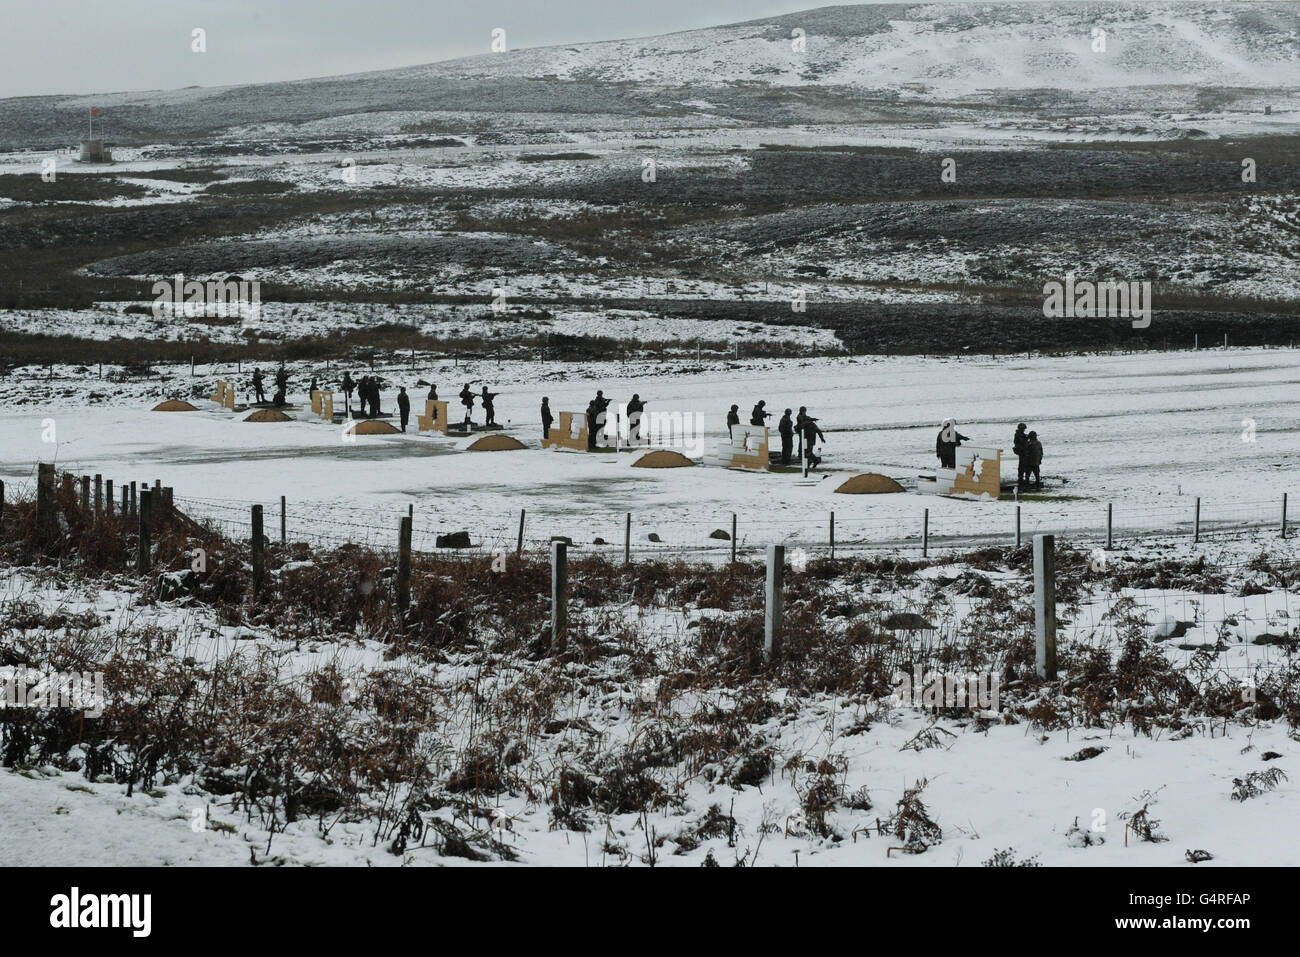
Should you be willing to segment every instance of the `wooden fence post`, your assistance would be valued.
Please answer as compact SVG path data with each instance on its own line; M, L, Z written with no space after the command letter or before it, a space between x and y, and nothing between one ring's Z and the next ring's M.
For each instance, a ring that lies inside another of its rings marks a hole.
M1109 550L1112 548L1113 535L1113 503L1107 503L1106 530L1106 549Z
M1287 531L1287 493L1283 492L1282 497L1281 522L1281 537L1285 540Z
M138 513L139 524L138 529L137 574L145 574L150 570L151 556L151 546L152 494L147 488L140 491Z
M928 557L928 508L925 508L923 512L922 556L923 558Z
M97 517L103 513L103 480L101 474L94 474L94 510Z
M1036 644L1035 649L1035 663L1038 676L1053 681L1057 675L1054 535L1041 534L1034 537L1034 579Z
M567 564L567 544L562 541L553 540L551 546L552 587L551 591L552 605L552 624L551 647L552 653L562 652L565 646L567 627L567 593L568 587Z
M833 560L835 556L835 513L831 510L829 518L829 534L830 556Z
M521 508L520 514L519 527L517 541L516 556L521 556L524 534L526 510Z
M138 513L138 505L137 482L132 481L130 485L130 509L131 517L136 517Z
M401 518L399 533L399 556L397 578L397 606L403 618L409 608L410 594L411 560L412 517L408 516Z
M769 662L781 653L781 644L783 615L784 545L769 545L767 551L766 585L765 589L764 642L764 658Z
M1199 543L1200 521L1200 512L1201 500L1199 496L1195 499L1194 522L1194 543Z
M114 513L114 483L112 479L105 480L105 502L106 514L111 518Z
M37 505L37 537L47 543L51 542L57 535L57 523L56 500L54 484L55 474L54 464L49 463L38 463Z
M627 512L625 519L625 538L624 561L625 565L630 564L630 544L631 522L631 512Z
M91 499L90 490L90 475L83 475L80 479L80 496L81 510L84 517L88 515L90 508Z
M264 571L263 528L263 507L259 504L254 504L251 510L251 559L253 580L252 585L254 598L259 598L262 591Z
M287 513L286 496L280 495L280 538L282 546L287 543L286 526L287 520L286 511Z
M127 520L130 516L129 497L129 490L128 486L124 484L121 489L121 513L123 518Z
M1021 506L1017 503L1015 511L1015 545L1017 549L1021 547L1022 542L1021 527Z
M731 561L734 565L737 559L737 515L733 512L731 515Z

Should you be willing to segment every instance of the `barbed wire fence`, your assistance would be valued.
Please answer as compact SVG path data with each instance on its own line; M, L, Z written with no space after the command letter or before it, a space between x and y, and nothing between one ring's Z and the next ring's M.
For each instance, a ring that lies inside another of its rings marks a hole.
M637 558L710 562L757 559L768 544L781 544L816 558L891 556L919 559L983 549L1025 545L1037 534L1051 533L1079 549L1258 539L1262 543L1290 535L1285 494L1275 500L1256 499L1209 503L1190 496L1181 501L1138 506L1091 504L1066 510L1043 503L975 503L995 506L970 515L940 514L919 503L910 530L899 515L860 516L848 510L828 511L807 520L723 513L714 520L658 507L619 513L540 512L529 509L490 520L449 521L445 508L433 513L410 502L406 509L331 502L296 502L283 498L264 501L177 496L174 505L195 520L211 522L231 538L248 537L252 505L261 504L267 517L267 538L276 540L282 527L285 540L326 548L350 544L395 549L400 518L411 516L413 551L450 557L545 552L553 540L563 539L573 548L613 560ZM456 531L469 533L452 544L438 544Z

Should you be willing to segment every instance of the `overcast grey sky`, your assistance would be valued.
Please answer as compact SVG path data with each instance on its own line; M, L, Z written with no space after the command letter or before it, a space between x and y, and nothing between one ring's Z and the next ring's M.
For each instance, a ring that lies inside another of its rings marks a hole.
M61 93L87 93L222 85L323 76L410 65L488 52L492 28L503 27L511 48L643 36L716 25L827 5L825 0L457 0L0 0L0 97ZM207 53L191 53L191 31L198 26L206 31Z

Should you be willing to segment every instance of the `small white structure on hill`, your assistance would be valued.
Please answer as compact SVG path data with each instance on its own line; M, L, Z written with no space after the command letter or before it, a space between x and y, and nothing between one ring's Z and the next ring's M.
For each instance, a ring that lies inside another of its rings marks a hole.
M105 141L101 139L81 139L80 144L79 162L106 163L112 162L111 152L106 145Z

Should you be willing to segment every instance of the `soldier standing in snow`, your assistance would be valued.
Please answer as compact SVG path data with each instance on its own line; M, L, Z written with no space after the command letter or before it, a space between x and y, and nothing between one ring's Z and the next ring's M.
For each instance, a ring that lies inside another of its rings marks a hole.
M549 398L543 396L541 406L541 416L543 431L543 439L548 439L551 426L554 420L549 404Z
M400 387L397 401L400 417L401 431L405 432L409 420L410 410L410 401L408 396L404 387Z
M461 403L465 408L465 422L467 426L471 424L474 395L471 390L469 383L465 384L459 395Z
M940 461L942 467L955 468L955 449L964 441L969 441L968 437L960 434L956 429L954 420L950 418L945 420L936 440L936 454Z
M813 417L804 415L802 420L803 442L804 454L808 469L811 470L821 463L821 458L814 454L814 442L819 439L824 442L824 435L816 424L818 420Z
M481 401L485 414L485 425L490 425L495 424L495 415L493 401L500 393L490 393L484 384L481 394Z
M751 414L750 424L756 426L766 426L765 419L773 416L765 411L765 400L760 400L754 407Z
M259 403L265 402L264 390L263 383L264 379L263 375L259 369L255 369L252 375L252 382L255 394L255 401Z
M1027 425L1023 422L1018 424L1013 440L1013 452L1018 458L1018 474L1017 483L1020 488L1024 488L1027 482L1028 450L1028 438L1025 432Z
M629 430L629 442L638 445L641 441L641 418L645 405L640 399L638 394L634 393L627 405L628 425L630 430L635 424L635 436Z
M781 465L790 465L793 442L794 425L791 418L792 410L787 408L778 424L778 429L781 439Z
M1042 484L1040 469L1043 453L1043 448L1037 437L1036 431L1029 431L1028 436L1027 449L1029 467L1025 477L1027 482L1032 472L1035 488L1041 490Z
M733 426L739 424L740 420L738 412L738 405L732 404L726 418L729 436L734 439Z
M345 395L345 411L349 419L351 415L350 402L353 392L356 387L356 383L350 375L350 372L345 372L342 382L342 389Z

